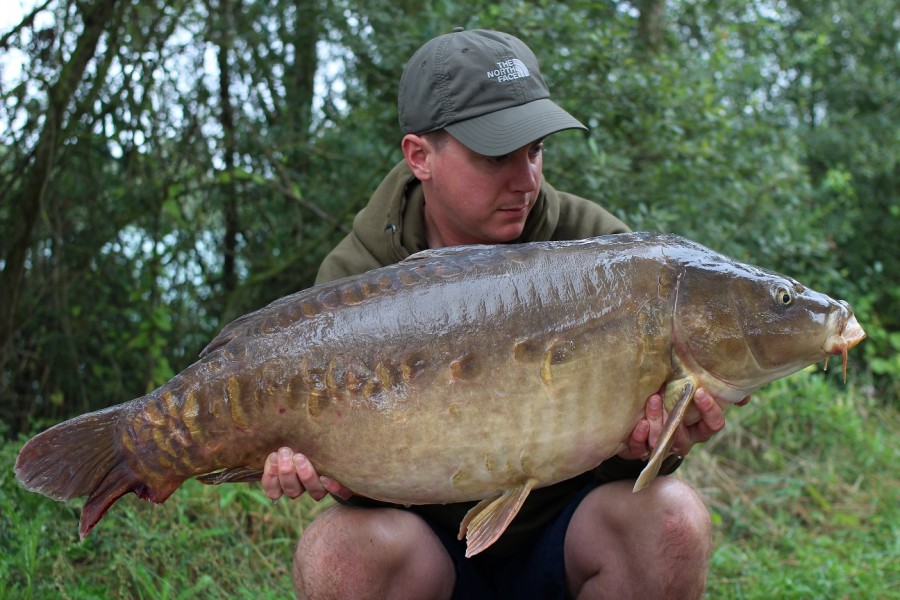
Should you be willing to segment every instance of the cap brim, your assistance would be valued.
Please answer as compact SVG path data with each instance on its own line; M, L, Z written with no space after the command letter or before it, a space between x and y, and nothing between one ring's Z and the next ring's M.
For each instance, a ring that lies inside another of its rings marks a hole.
M521 105L512 107L449 125L444 128L455 138L474 152L489 156L498 156L507 154L558 131L573 129L588 130L584 125L549 99L540 99Z

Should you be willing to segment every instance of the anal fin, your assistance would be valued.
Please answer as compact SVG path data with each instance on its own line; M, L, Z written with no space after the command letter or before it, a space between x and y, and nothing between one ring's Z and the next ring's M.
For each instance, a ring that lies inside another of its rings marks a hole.
M665 406L670 407L674 403L674 407L670 411L666 422L655 447L647 464L640 474L633 488L633 492L637 492L651 484L657 475L674 442L674 435L685 416L691 404L696 387L693 379L688 377L670 383L666 388Z
M530 477L524 484L505 490L500 497L482 500L466 514L461 524L458 539L466 538L467 545L465 557L471 557L485 550L499 538L517 514L528 495L538 480Z

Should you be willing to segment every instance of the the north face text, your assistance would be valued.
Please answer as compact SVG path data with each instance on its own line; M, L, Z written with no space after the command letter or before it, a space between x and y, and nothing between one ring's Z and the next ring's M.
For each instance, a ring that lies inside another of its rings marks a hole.
M515 58L496 63L497 69L487 71L487 78L496 78L498 82L503 82L525 77L530 75L528 68L521 60Z

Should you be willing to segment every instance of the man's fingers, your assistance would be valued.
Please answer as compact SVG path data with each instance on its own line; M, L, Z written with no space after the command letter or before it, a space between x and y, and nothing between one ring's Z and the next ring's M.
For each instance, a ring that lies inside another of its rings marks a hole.
M293 454L293 465L300 482L307 493L313 498L318 501L326 496L327 492L312 464L305 455L299 454Z
M688 426L681 426L672 447L672 452L678 455L683 456L687 454L695 444L706 442L726 426L723 408L716 399L700 387L693 398L694 405L699 414L699 421Z
M625 460L634 460L642 457L647 452L647 436L649 432L649 424L646 419L642 419L637 422L628 439L625 443L623 449L616 455Z
M677 429L674 435L674 439L670 451L673 454L680 456L685 456L690 450L694 442L692 433L693 429L696 425L689 427L682 426Z
M663 429L665 415L663 407L662 397L658 394L653 394L647 401L645 412L647 420L649 424L649 432L647 440L649 448L654 448L658 441L659 436Z
M264 466L261 482L267 497L274 501L284 495L296 500L306 492L317 501L322 499L330 493L342 499L346 499L352 496L353 492L338 482L326 477L320 477L312 464L305 455L298 453L287 447L283 447L268 456Z
M295 499L301 496L306 490L298 475L293 459L294 453L290 448L280 448L277 454L278 462L278 483L284 495L290 498Z
M274 501L283 496L283 490L279 480L279 461L278 454L273 451L268 457L264 466L264 471L261 480L262 486L267 497Z
M695 435L692 435L692 440L696 443L707 441L713 434L724 428L725 424L724 412L722 408L715 399L700 387L695 395L695 405L700 413L701 419L695 426L702 423L705 427L698 428Z
M629 451L632 458L645 458L648 452L648 443L651 427L649 421L645 419L641 419L635 428L629 441Z
M324 488L330 493L344 500L349 499L353 494L353 492L339 483L327 477L323 476L319 478Z

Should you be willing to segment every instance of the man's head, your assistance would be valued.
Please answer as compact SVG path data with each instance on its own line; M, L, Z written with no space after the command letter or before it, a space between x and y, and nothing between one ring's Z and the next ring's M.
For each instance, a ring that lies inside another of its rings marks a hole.
M474 152L488 156L506 155L552 133L567 129L586 129L580 122L550 100L547 86L540 74L536 56L522 41L511 35L495 31L459 29L433 39L419 49L408 62L401 78L398 102L401 129L404 134L421 134L443 129Z

